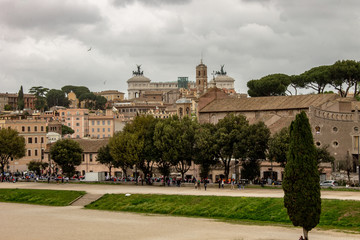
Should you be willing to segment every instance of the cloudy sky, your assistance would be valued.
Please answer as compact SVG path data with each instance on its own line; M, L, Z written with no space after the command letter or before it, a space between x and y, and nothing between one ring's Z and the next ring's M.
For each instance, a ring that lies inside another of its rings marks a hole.
M333 64L336 60L345 59L360 60L360 2L355 0L190 0L7 0L0 0L0 92L17 92L22 84L26 93L33 85L59 89L65 85L85 85L92 91L114 89L127 93L127 81L132 75L132 71L136 69L136 64L141 64L145 75L153 81L176 81L178 76L187 76L192 81L195 77L195 68L203 56L203 61L208 67L208 77L224 63L229 76L235 79L236 92L247 92L246 82L272 73L299 74L315 66Z

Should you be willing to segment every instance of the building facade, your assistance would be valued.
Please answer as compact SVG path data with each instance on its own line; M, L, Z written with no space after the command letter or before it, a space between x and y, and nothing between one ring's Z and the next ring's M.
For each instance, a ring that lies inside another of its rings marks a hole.
M43 161L44 151L46 147L46 120L28 119L20 119L18 120L4 120L4 127L13 129L18 131L20 136L24 136L26 145L25 157L11 161L9 165L9 171L15 172L17 171L21 172L27 170L27 164L31 161Z

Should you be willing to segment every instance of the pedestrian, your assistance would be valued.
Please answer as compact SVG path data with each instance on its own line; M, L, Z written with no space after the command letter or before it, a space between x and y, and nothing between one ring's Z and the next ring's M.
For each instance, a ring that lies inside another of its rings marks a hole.
M198 183L198 190L201 190L201 183L199 179L197 183Z
M234 189L235 182L234 179L231 179L231 190L235 190Z
M224 188L224 180L222 180L221 183L221 187Z
M50 174L47 179L48 183L50 183Z
M219 182L219 190L221 187L221 180L220 178L218 184Z
M204 179L204 188L206 192L207 186L207 179Z

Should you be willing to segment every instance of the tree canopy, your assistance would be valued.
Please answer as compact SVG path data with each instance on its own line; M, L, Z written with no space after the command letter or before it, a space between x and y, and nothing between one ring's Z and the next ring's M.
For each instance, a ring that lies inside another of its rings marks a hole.
M35 86L31 88L30 87L29 93L33 94L36 96L35 107L38 110L42 110L42 111L46 109L47 107L46 95L49 90L48 88L45 88L41 86Z
M63 90L52 89L47 92L46 97L48 107L50 108L54 106L61 106L68 107L69 105L69 101L65 95L65 92L61 91Z
M65 125L62 125L61 128L62 132L61 135L63 136L68 134L72 135L74 132L75 131L71 128Z
M108 167L109 169L109 174L111 178L111 170L116 164L114 159L110 153L110 149L109 145L105 145L98 150L97 161L102 164Z
M308 89L309 88L315 90L318 94L323 93L324 93L325 88L332 83L331 72L331 66L321 66L315 67L299 75L299 79L300 83L301 86Z
M301 112L291 124L290 129L290 142L283 182L284 198L284 204L287 209L288 215L294 226L299 226L303 227L305 239L309 239L307 233L319 223L321 210L320 185L320 180L316 155L317 155L309 122L305 112Z
M247 87L249 88L248 92L249 96L253 97L270 96L275 96L286 95L286 93L287 89L291 82L291 80L289 76L285 74L281 74L279 73L277 74L273 74L265 76L258 80L251 80L247 83Z
M20 136L16 130L4 128L0 130L0 168L1 172L4 172L5 168L5 166L9 164L9 160L17 159L21 158L25 156L25 146L26 146L24 137Z
M82 156L83 151L79 143L73 140L69 139L61 139L63 140L58 140L55 144L51 146L50 153L51 157L57 165L58 164L62 169L63 173L65 173L68 177L72 177L75 173L75 167L81 164Z

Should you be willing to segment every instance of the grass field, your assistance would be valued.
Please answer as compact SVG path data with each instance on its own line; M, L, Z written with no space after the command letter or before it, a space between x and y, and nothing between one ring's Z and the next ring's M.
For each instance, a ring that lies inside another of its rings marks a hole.
M128 197L122 194L106 194L99 200L85 207L91 209L144 213L155 214L166 214L178 216L197 217L219 219L229 221L236 221L253 222L259 224L281 224L290 225L291 223L288 217L286 210L283 206L283 199L277 198L232 197L216 196L200 196L178 195L143 195L135 194ZM322 200L322 213L320 222L318 226L324 228L348 230L360 232L360 201L354 201L328 200Z
M48 190L22 189L0 189L0 202L4 202L21 203L42 205L53 206L65 206L69 205L72 201L86 193L82 191L70 191Z

